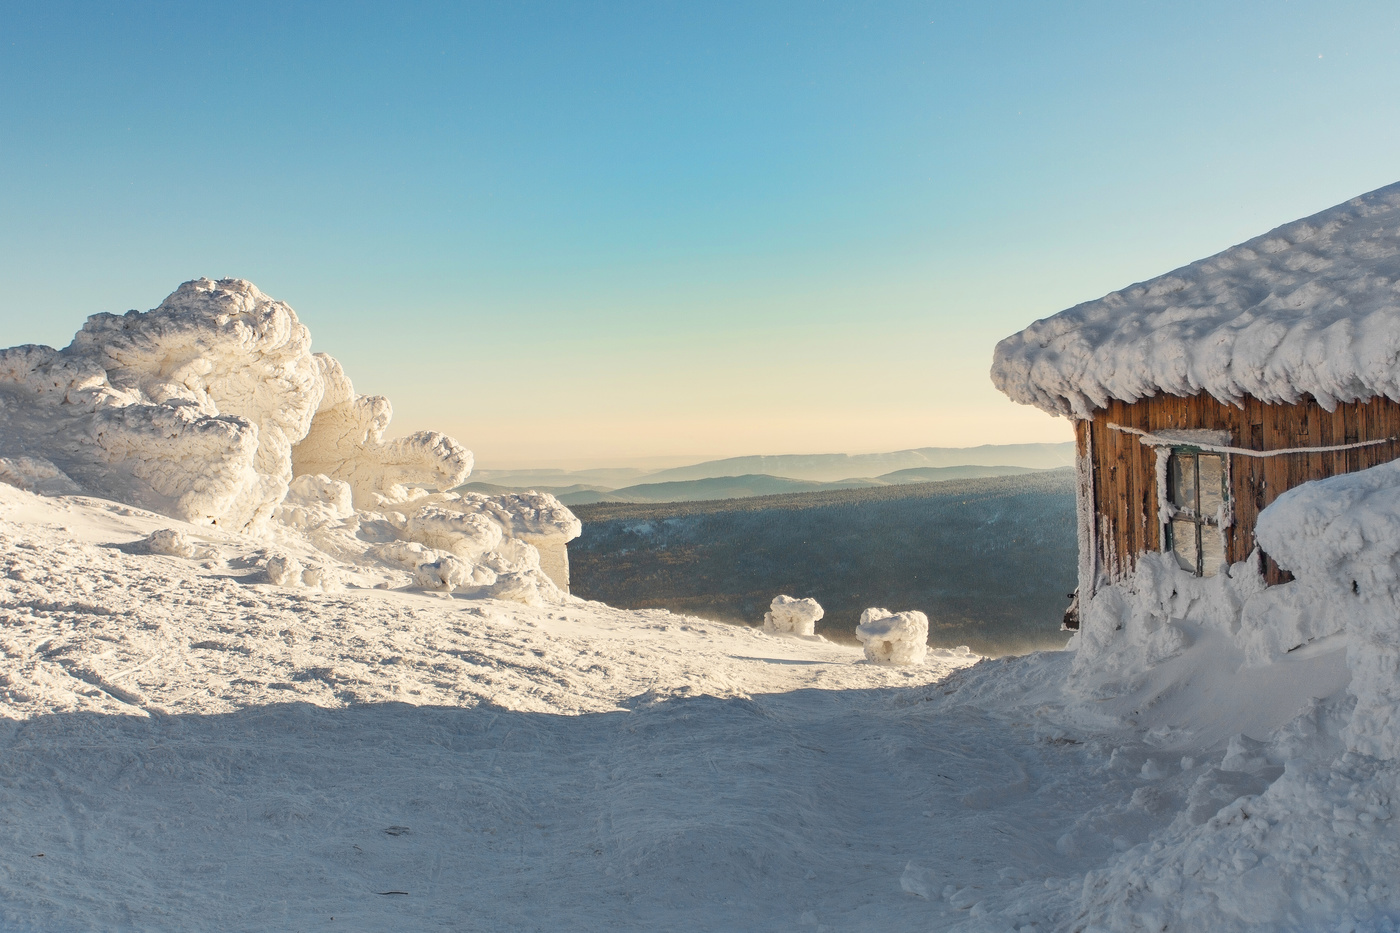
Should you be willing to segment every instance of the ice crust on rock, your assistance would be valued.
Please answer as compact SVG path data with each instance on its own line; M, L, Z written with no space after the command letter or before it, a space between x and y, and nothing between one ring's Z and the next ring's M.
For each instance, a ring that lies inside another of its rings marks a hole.
M140 542L140 549L147 553L191 559L200 555L202 549L191 541L180 529L156 529Z
M197 524L273 540L293 533L335 560L357 567L384 562L407 571L420 586L537 602L567 599L568 567L566 543L581 532L580 521L551 495L536 493L494 497L443 492L464 482L473 465L472 453L447 435L427 431L385 441L393 409L385 397L357 395L340 362L323 353L311 353L311 336L290 307L240 279L198 279L183 284L153 311L93 315L64 350L31 345L0 350L0 481L52 496L88 492ZM264 576L278 585L335 589L345 572L318 558L306 566L289 553L269 559Z
M994 384L1014 400L1057 414L1086 419L1113 398L1131 402L1161 393L1187 397L1205 392L1225 403L1237 403L1247 395L1272 403L1292 403L1309 394L1330 411L1337 402L1400 396L1400 229L1400 183L1377 190L1177 270L1046 318L997 344L991 374Z
M770 634L791 634L809 637L815 635L815 625L824 615L824 610L816 600L811 598L795 598L780 594L771 601L770 610L764 615L763 630Z
M868 608L863 612L856 630L856 637L863 645L866 659L872 663L907 665L923 663L927 654L928 620L924 613L917 611L894 613L881 608Z
M49 461L38 457L19 456L15 457L0 457L0 481L24 490L49 495L65 495L81 493L81 487Z

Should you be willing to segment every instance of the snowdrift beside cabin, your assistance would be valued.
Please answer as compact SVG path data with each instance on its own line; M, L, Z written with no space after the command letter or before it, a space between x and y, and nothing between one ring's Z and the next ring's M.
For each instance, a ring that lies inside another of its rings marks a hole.
M1205 391L1223 403L1237 403L1246 395L1271 403L1293 403L1310 394L1329 412L1337 403L1383 396L1400 402L1400 397L1400 224L1400 184L1382 188L1172 272L1046 318L997 344L991 375L994 385L1016 401L1082 420L1114 398L1131 402L1160 393L1188 397Z
M1086 877L1075 915L1078 928L1093 930L1393 929L1400 912L1400 831L1394 809L1400 802L1400 462L1308 483L1284 493L1260 515L1258 534L1261 545L1297 579L1266 588L1251 559L1214 578L1200 579L1178 569L1168 555L1146 554L1132 579L1099 590L1085 607L1069 689L1097 703L1125 697L1135 718L1151 720L1158 743L1212 741L1213 722L1252 720L1252 729L1229 736L1220 765L1201 772L1185 797L1185 807L1167 827ZM1282 690L1311 699L1293 707L1277 701Z
M472 453L444 434L424 431L386 442L392 407L384 397L357 395L339 362L324 353L311 353L311 336L288 304L269 298L248 281L199 279L183 284L153 311L92 315L65 350L33 345L0 350L0 481L50 495L85 492L159 512L190 523L275 539L293 529L335 559L366 569L391 567L388 583L431 580L434 589L462 589L532 602L560 599L568 583L566 542L580 533L580 522L552 496L537 493L497 497L442 492L465 481L473 465ZM283 585L325 584L337 574L284 557L269 558L268 578Z

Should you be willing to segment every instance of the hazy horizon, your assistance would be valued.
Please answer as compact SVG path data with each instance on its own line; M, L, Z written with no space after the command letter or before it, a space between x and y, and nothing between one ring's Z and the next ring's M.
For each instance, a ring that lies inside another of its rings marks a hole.
M244 277L296 309L318 349L340 358L359 393L388 396L396 410L391 435L432 428L452 435L488 464L611 463L784 451L865 451L1067 439L1068 423L1006 400L987 379L994 344L1039 318L1160 274L1397 179L1400 103L1392 92L1400 5L1303 1L1267 10L1248 5L833 3L613 3L423 4L323 10L250 1L238 4L8 5L0 12L0 122L0 343L66 345L90 313L152 308L186 279Z
M473 475L483 471L502 472L540 470L559 470L567 472L608 469L660 470L709 462L751 457L830 456L850 456L855 457L929 448L954 449L973 449L985 446L1013 446L1023 444L1049 444L1072 443L1073 439L1068 423L1065 422L1067 437L1060 440L1040 441L1010 441L1003 443L977 444L921 444L903 447L849 450L777 451L748 452L717 455L684 455L602 459L565 458L557 460L506 462L484 461L478 456L473 471Z

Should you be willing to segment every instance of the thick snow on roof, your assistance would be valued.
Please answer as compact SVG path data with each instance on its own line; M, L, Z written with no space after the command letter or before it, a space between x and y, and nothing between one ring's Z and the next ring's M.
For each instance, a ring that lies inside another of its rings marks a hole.
M991 374L994 384L1014 400L1054 413L1085 419L1112 398L1131 402L1161 393L1186 397L1205 392L1228 404L1250 396L1272 403L1292 403L1309 394L1330 411L1336 403L1380 396L1400 399L1400 186L1396 183L1277 229L1204 260L1041 320L997 344Z

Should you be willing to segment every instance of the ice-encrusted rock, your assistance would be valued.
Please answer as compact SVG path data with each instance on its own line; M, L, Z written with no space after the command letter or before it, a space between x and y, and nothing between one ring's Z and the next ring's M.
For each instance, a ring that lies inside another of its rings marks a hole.
M905 665L923 663L927 654L928 620L924 613L917 611L895 613L879 608L868 608L862 614L855 636L863 645L866 659L875 663Z
M0 457L0 481L24 490L46 495L68 495L81 493L81 487L49 461L40 457L19 456L15 457Z
M456 556L450 554L441 556L436 561L420 563L415 570L415 577L417 585L426 589L448 591L489 585L496 582L497 576L491 569L473 564Z
M531 491L492 496L472 492L453 494L444 505L464 512L486 516L501 526L506 536L525 542L537 550L539 567L558 588L567 592L569 584L569 571L567 543L581 535L582 524L570 510L551 494Z
M177 529L166 528L153 531L139 543L139 549L146 553L192 559L199 555L202 549L191 541L186 534Z
M438 549L447 551L467 561L476 561L488 552L499 548L506 534L500 525L481 514L460 512L438 507L425 507L407 519L406 537Z
M296 587L302 585L303 566L295 557L288 555L273 555L267 559L264 571L267 582L277 586L288 587Z
M347 483L331 479L323 474L307 474L296 477L289 486L288 492L276 511L276 517L284 523L302 530L306 530L345 521L355 515L351 490Z
M824 616L824 610L815 599L809 598L800 599L780 594L771 601L770 610L764 615L763 630L770 634L792 634L804 636L811 636L815 634L815 623Z
M281 541L290 550L268 559L264 576L279 585L335 590L343 571L316 558L303 567L306 544L337 561L363 566L383 561L396 568L389 579L402 583L404 570L421 586L514 598L528 602L567 599L567 542L582 529L576 517L552 496L535 493L491 497L439 492L460 484L471 473L472 453L446 435L428 431L385 442L392 411L387 398L358 396L339 362L311 349L310 335L291 308L241 279L197 279L183 284L153 311L93 315L65 350L29 345L0 351L0 480L45 494L89 492L192 522Z

